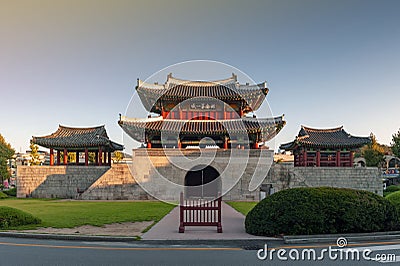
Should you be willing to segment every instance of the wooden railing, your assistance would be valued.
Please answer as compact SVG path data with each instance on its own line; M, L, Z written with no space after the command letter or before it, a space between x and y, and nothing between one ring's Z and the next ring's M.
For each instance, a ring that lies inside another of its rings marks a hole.
M217 226L217 233L222 233L221 204L221 197L218 197L218 199L212 200L201 198L191 198L185 199L183 192L181 192L180 199L180 218L179 233L184 233L185 229L185 226Z

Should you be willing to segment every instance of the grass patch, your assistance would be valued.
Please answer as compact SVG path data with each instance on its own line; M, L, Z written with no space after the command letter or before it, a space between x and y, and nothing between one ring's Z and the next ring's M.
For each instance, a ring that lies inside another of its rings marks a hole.
M88 202L84 201L66 201L43 199L10 199L1 200L0 205L16 208L32 214L42 220L42 223L33 227L22 227L17 229L25 229L39 227L70 228L85 225L101 226L105 224L127 222L158 221L172 210L174 206L166 203L154 201L132 202L104 202L92 201Z
M4 193L0 191L0 199L4 199L9 197Z
M252 202L236 201L233 201L229 202L225 202L239 212L246 216L250 210L254 208L257 204L259 202Z

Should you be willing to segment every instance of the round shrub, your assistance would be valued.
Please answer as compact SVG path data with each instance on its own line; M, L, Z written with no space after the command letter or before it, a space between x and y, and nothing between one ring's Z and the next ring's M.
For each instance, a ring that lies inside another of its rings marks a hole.
M398 211L399 217L400 215L400 191L396 191L398 192L394 192L386 196L386 199L390 201L393 205L394 204ZM400 217L399 218L400 220Z
M388 186L385 191L386 192L395 192L400 190L400 186L392 185L390 186Z
M325 187L317 188L298 188L283 190L274 194L258 203L246 216L245 224L246 232L254 235L267 236L287 235L310 234L324 234L355 233L396 230L399 228L398 221L398 215L395 206L388 200L378 195L371 192L357 190Z
M42 221L41 220L35 217L30 214L14 208L4 206L0 206L0 229L6 229L12 227L20 226L23 225L38 224Z

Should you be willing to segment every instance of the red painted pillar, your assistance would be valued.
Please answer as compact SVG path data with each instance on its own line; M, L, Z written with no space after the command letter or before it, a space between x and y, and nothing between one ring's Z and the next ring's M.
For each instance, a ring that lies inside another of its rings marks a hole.
M57 165L60 165L61 163L61 151L57 150Z
M76 165L79 165L79 156L80 154L78 150L76 153Z
M350 151L350 167L353 167L354 161L354 151Z
M304 149L303 154L303 166L305 166L306 168L307 164L307 151L308 150Z
M150 149L152 148L151 142L149 140L147 143L147 148Z
M95 164L98 165L99 164L99 160L98 151L96 151L95 154Z
M341 164L340 155L340 151L336 151L336 166L338 167L342 166L339 164Z
M178 141L178 148L181 149L182 148L182 144L179 138Z
M104 162L104 165L107 165L108 163L107 158L108 160L107 156L107 152L105 151L104 150L103 156L104 160L103 158Z
M85 166L88 166L89 158L88 150L89 149L85 148Z
M54 151L52 147L50 150L50 165L53 166L54 164Z
M225 137L224 142L224 149L228 149L228 139L229 138Z
M67 149L64 149L64 153L63 154L64 156L63 161L64 165L67 165L68 163L68 153Z
M317 150L316 157L316 166L319 167L320 167L320 163L321 155L320 150Z
M103 160L102 156L103 156L102 148L100 147L99 146L99 149L98 154L99 154L98 158L99 156L98 161L98 165L101 166L102 164L102 160Z
M239 115L241 117L243 117L244 112L243 112L242 108L240 108Z

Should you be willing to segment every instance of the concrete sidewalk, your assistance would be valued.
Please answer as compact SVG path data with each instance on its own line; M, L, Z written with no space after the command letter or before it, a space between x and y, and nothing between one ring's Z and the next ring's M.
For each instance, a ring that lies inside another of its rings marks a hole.
M253 239L274 240L278 240L275 238L263 237L250 235L245 232L244 224L245 216L235 210L224 202L222 202L222 223L223 233L217 233L216 227L197 227L191 226L185 227L185 233L178 233L179 223L179 207L175 208L147 232L142 237L143 240L249 240Z

